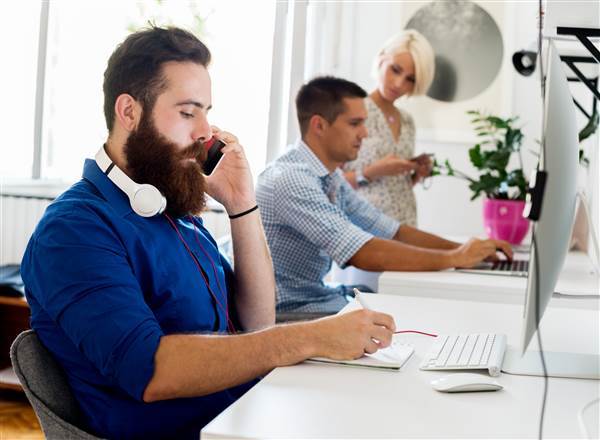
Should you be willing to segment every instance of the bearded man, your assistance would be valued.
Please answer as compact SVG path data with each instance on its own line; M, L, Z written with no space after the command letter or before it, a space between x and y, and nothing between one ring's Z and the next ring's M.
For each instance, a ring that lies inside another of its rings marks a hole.
M47 210L31 238L21 266L31 313L31 326L64 370L71 388L82 409L87 431L105 438L198 438L200 429L235 400L261 376L277 366L290 365L315 356L349 360L389 345L395 326L390 315L364 310L308 322L275 326L275 286L272 264L256 203L251 173L242 147L234 135L210 126L206 117L212 103L209 72L210 51L195 36L179 28L152 28L130 35L111 55L104 77L105 114L109 137L94 159L85 161L82 179L60 196ZM229 213L235 258L235 272L220 252L200 217L207 193L221 203ZM201 172L206 155L205 145L213 136L225 142L222 159L209 177Z

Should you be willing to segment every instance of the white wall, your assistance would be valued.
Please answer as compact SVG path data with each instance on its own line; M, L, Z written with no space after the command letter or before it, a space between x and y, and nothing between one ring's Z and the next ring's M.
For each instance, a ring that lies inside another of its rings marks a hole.
M370 92L374 83L370 76L371 63L374 55L388 37L403 29L415 7L411 2L316 2L309 5L309 29L307 33L307 64L305 72L306 79L325 72L353 80ZM490 89L502 92L486 98L493 106L487 110L507 116L519 114L525 136L523 148L526 174L536 165L538 159L529 150L537 151L541 130L541 98L538 72L529 77L519 76L512 66L511 58L513 53L537 42L537 1L503 2L490 2L476 1L498 19L503 36L504 50L502 69ZM464 181L447 177L436 177L427 191L419 185L416 189L420 227L437 233L463 236L484 234L481 218L481 199L470 202L471 193ZM452 136L450 141L444 141L444 136L419 131L419 123L435 112L451 117L458 116L448 112L463 112L477 100L459 105L441 105L428 98L417 98L422 101L415 104L408 101L402 104L413 113L417 123L417 154L421 152L435 153L438 158L449 158L455 167L467 172L472 171L467 152L473 143L464 141L469 139ZM598 135L587 142L594 145L588 148L593 163L583 179L591 195L595 224L598 229ZM553 2L546 19L554 26L561 23L560 18L574 3L572 1ZM592 95L580 85L572 85L572 90L580 102L588 106ZM577 6L588 12L587 16L597 14L598 4L580 2ZM586 122L578 111L579 128ZM578 24L570 22L561 25L572 26Z

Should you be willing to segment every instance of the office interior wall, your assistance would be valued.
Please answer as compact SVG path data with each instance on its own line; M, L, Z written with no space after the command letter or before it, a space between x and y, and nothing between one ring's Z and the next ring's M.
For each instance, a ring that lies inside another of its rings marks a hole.
M544 25L544 35L555 36L557 26L575 27L600 28L600 1L572 0L567 1L545 0L546 11ZM589 162L588 166L580 168L578 188L584 190L591 208L591 221L598 236L600 222L599 215L600 184L599 180L600 164L600 135L598 131L580 144ZM570 89L575 99L591 114L592 110L593 94L580 82L570 82ZM579 41L571 42L555 41L560 54L590 57L590 53ZM577 63L577 66L587 78L598 78L600 74L600 64ZM577 109L577 126L581 129L587 122L587 118ZM596 38L593 43L597 49L600 49L600 39ZM567 68L567 74L571 77L576 76Z
M306 80L318 74L328 73L352 79L369 91L373 90L374 82L370 75L373 57L387 38L403 29L409 18L405 13L405 2L366 2L311 2L308 14L307 39L320 44L307 44L307 66L305 73ZM537 1L507 2L475 2L484 8L495 8L495 16L500 16L499 25L503 34L504 51L502 73L494 81L504 81L501 85L506 96L502 96L497 107L507 111L502 116L519 115L525 137L523 147L524 167L527 174L536 166L541 130L541 97L538 70L531 77L523 77L512 68L511 57L514 52L529 47L537 41ZM457 236L484 235L482 220L482 198L470 202L471 192L464 181L448 177L436 177L427 184L428 188L418 185L415 189L418 206L419 227L437 233ZM475 174L468 158L468 149L474 144L454 139L433 141L422 133L417 125L416 153L434 153L439 158L448 158L456 168ZM598 230L598 134L589 139L587 150L591 165L582 171L582 184L588 193L595 223ZM561 24L561 16L572 17L563 13L573 3L568 1L553 1L550 20L552 27ZM571 84L572 93L580 102L591 103L591 94L581 85ZM588 8L592 16L599 6L579 1L581 8ZM578 125L581 129L586 122L578 111ZM561 25L576 26L581 24L569 22ZM496 108L488 108L492 112L497 112Z
M319 74L329 73L354 80L368 90L372 90L373 82L370 73L373 55L390 35L401 30L408 19L402 2L357 1L353 2L309 2L307 8L306 39L303 77L307 79ZM445 177L439 177L432 180L428 190L419 185L416 189L420 227L434 232L452 235L484 235L481 217L481 200L469 201L471 193L464 181ZM526 140L524 151L537 149L536 139L540 138L541 103L539 92L539 78L537 73L530 77L524 77L511 70L510 99L512 113L521 116ZM527 47L537 39L537 1L521 1L517 2L495 2L507 4L507 13L503 21L505 40L510 46L505 48L505 58L510 57L514 51ZM597 231L599 220L599 199L600 138L597 134L586 141L586 151L590 161L589 169L582 170L581 182L588 192L594 223ZM468 144L457 142L434 142L424 138L417 128L416 153L425 152L434 153L441 158L448 157L457 168L467 171L472 169L467 156ZM598 22L600 3L594 2L552 1L546 23L561 24L556 17L595 17ZM591 101L591 95L583 86L571 85L572 90L579 101L588 106ZM535 162L535 156L528 154L525 168L531 168ZM574 12L576 3L590 13ZM581 128L585 122L578 111L578 124ZM289 96L294 96L295 91L291 90ZM570 22L565 25L581 25Z
M31 197L20 197L1 195L0 200L0 265L13 264L20 264L26 247L30 237L37 224L41 218L46 208L51 203L50 199Z
M22 187L13 186L4 188L8 194L0 194L0 265L13 264L20 264L27 245L32 234L48 206L57 195L63 192L66 188L61 185L54 188L46 188L42 190L26 186ZM207 205L207 210L201 214L204 225L216 240L222 239L230 234L230 222L223 207L210 199Z

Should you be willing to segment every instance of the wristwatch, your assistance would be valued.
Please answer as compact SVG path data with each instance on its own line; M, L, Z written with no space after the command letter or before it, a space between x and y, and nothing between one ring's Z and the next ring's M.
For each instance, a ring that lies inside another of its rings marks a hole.
M358 169L355 173L355 179L358 187L362 187L367 186L370 182L364 175L362 169Z

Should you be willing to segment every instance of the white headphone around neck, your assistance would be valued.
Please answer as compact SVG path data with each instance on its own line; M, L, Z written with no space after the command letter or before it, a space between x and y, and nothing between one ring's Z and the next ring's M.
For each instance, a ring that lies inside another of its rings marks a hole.
M151 217L164 212L167 203L166 199L157 188L149 184L139 184L135 182L120 169L110 158L106 152L103 145L95 156L95 160L102 172L120 189L128 196L132 208L135 213L143 217Z

